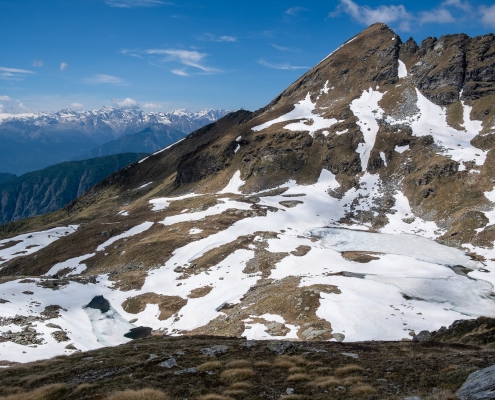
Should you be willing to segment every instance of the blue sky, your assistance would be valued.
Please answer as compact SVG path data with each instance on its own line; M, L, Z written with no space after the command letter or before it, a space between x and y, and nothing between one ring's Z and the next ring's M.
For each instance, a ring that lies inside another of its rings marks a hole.
M418 43L426 37L461 32L474 36L495 31L495 6L492 1L449 0L441 1L364 1L360 0L296 1L245 1L111 0L0 0L0 112L24 112L68 108L91 109L107 105L118 107L139 107L144 110L165 111L185 107L195 110L206 108L247 109L254 110L264 105L343 42L374 22L385 22L405 40L412 36Z

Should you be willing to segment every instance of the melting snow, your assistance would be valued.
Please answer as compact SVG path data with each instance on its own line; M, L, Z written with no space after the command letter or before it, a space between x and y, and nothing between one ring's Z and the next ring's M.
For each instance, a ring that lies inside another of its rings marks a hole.
M299 120L301 121L290 123L283 128L295 131L308 131L311 136L318 130L330 127L339 121L333 118L329 119L326 119L318 115L313 113L316 104L311 102L310 94L308 93L305 99L295 104L294 109L288 113L282 116L258 126L251 128L255 131L259 131L267 128L276 123L295 120Z
M101 251L115 242L121 239L129 237L135 235L139 234L149 229L153 224L153 222L145 222L139 225L138 225L123 233L113 237L109 239L102 244L97 247L97 251Z
M225 188L218 193L222 194L227 193L237 194L241 194L240 190L239 189L244 185L245 181L243 181L240 177L240 170L236 171L231 179Z
M359 143L358 147L356 151L360 154L362 171L366 171L371 151L374 146L379 127L376 119L381 118L383 114L383 110L378 106L378 102L382 99L383 94L370 88L369 90L363 92L360 98L353 100L350 106L351 110L358 119L357 123L360 127L364 137L364 143Z
M409 146L409 145L400 146L396 145L394 150L399 153L402 153L410 149Z
M74 232L78 229L79 225L70 225L66 227L59 227L44 231L24 234L13 237L8 239L0 240L0 264L17 257L32 254L47 246L60 238L68 235ZM20 242L13 246L7 247L9 242Z
M48 272L46 275L53 275L57 274L60 270L68 268L73 270L68 275L74 275L82 273L86 269L86 265L80 262L83 261L94 256L95 252L90 254L87 254L82 256L76 257L60 263L55 264Z
M403 78L407 76L407 69L404 63L400 60L398 60L399 65L398 70L398 76L399 78Z

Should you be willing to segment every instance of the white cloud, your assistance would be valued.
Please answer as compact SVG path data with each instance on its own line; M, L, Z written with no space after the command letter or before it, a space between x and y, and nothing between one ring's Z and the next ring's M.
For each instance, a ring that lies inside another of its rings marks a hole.
M139 108L139 104L137 101L130 98L126 98L122 100L116 99L112 99L112 104L117 108L130 109L134 109Z
M37 67L42 67L44 66L44 62L40 60L36 61L34 61L32 62L32 66Z
M61 62L60 65L60 71L64 71L67 70L68 66L68 64L64 62Z
M4 110L4 106L1 104L0 105L0 112L1 114Z
M130 50L122 50L122 54L133 56L146 56L154 58L153 63L161 63L176 62L186 66L187 67L192 67L198 69L203 73L220 73L222 71L204 64L204 60L209 54L199 52L194 50L170 49L146 49L144 50L138 50L134 51ZM177 75L184 76L190 75L186 68L174 68L171 72Z
M226 36L228 35L222 36L216 36L207 32L199 37L199 40L214 42L236 42L238 38L231 36Z
M0 71L8 73L13 73L13 74L17 73L22 74L34 74L35 72L27 70L21 69L12 68L0 67Z
M105 0L106 4L112 7L121 8L146 7L158 6L159 5L172 4L170 3L159 0Z
M466 12L472 12L472 7L470 3L466 1L456 0L447 0L442 3L442 6L451 6L462 10Z
M70 103L70 106L73 108L81 108L84 106L80 103L74 102L75 103Z
M306 11L308 10L304 7L296 6L290 8L285 11L285 14L292 16L298 16L302 11Z
M162 108L162 106L158 104L152 103L145 103L143 107L144 108L153 109L157 109Z
M276 49L281 51L296 52L300 52L300 50L295 48L286 47L270 43L270 45Z
M175 69L171 70L172 73L176 75L183 76L190 76L185 71L184 69L180 70L182 69Z
M271 63L266 61L262 59L261 58L258 62L259 64L264 66L267 67L282 70L290 70L305 69L309 69L309 67L303 66L293 66L289 64L291 63Z
M6 95L2 96L0 96L0 101L10 101L10 97Z
M87 78L83 81L86 83L91 84L109 84L120 85L124 85L127 83L124 79L117 77L109 75L103 74L95 74L93 77Z
M27 110L28 108L21 102L18 103L19 108L24 109L22 110Z
M480 11L482 23L486 26L491 28L495 28L495 5L491 5L493 6L480 6L479 11Z
M361 23L368 25L378 22L386 23L387 24L399 22L402 30L410 30L410 22L414 16L409 12L406 9L403 5L380 6L374 9L368 6L361 6L351 0L341 0L335 12L329 14L329 16L334 17L343 12L351 16L355 20Z
M27 70L14 68L0 67L0 79L5 80L15 80L19 81L24 79L27 75L35 74L35 72Z
M457 21L448 10L444 8L439 8L433 10L419 13L419 21L421 24L426 23L451 23Z

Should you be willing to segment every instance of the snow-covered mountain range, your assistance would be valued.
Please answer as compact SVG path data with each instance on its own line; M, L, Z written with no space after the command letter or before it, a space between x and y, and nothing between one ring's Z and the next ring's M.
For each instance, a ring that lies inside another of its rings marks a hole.
M150 127L162 132L168 133L177 140L177 134L185 135L208 124L213 122L227 114L227 110L214 110L210 109L197 112L193 112L186 109L180 109L169 112L147 112L137 109L122 109L106 107L97 110L83 111L66 109L55 112L48 112L17 114L0 114L0 172L20 174L79 157L95 148L108 142L129 134L134 134Z

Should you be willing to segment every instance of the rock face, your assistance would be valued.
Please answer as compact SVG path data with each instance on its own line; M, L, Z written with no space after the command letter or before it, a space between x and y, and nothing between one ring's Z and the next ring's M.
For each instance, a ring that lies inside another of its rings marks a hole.
M458 391L456 394L460 400L486 400L495 398L495 365L470 374L466 381Z

